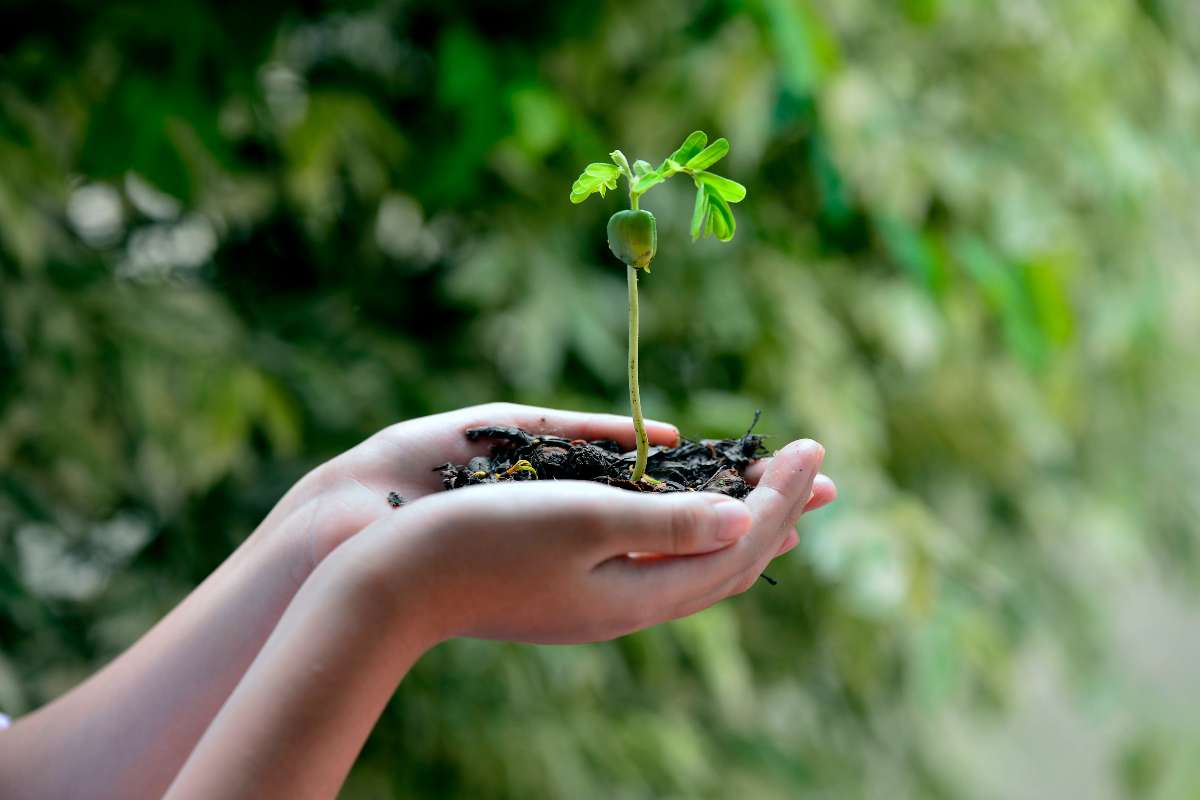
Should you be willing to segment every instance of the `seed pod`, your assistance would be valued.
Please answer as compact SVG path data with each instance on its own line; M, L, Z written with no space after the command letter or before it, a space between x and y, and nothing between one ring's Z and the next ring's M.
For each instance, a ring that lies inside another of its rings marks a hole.
M641 269L648 269L657 247L657 236L655 217L649 211L628 209L613 214L608 223L607 230L609 248L616 257L628 266Z

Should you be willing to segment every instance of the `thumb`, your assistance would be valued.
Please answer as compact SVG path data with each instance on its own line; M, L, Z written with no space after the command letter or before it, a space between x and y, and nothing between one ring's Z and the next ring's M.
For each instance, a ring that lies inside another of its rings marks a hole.
M753 520L750 510L742 501L723 495L705 492L685 492L665 494L639 494L618 490L603 509L601 519L609 533L604 542L614 556L632 553L677 556L701 554L723 549L748 533Z

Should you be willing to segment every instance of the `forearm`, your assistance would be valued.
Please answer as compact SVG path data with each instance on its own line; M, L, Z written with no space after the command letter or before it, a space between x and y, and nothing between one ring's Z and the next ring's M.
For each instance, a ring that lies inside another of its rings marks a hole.
M341 569L345 562L336 553L317 570L296 597L247 673L197 746L167 795L174 800L185 798L334 797L397 684L434 639L404 621L421 617L362 591L360 583Z
M4 735L4 747L0 749L0 783L5 784L5 797L44 797L133 798L161 796L217 712L237 684L302 583L307 560L295 553L298 538L257 533L184 601L131 648L94 677L51 704L22 719Z

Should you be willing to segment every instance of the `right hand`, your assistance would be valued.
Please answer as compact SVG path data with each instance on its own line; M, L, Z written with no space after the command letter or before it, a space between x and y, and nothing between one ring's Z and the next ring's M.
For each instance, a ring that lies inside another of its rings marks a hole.
M744 502L709 493L645 494L577 481L536 481L472 487L427 496L413 503L406 513L385 517L339 547L331 556L367 601L364 607L384 621L401 619L407 635L424 637L426 645L457 636L549 643L585 642L609 639L696 612L752 586L767 563L793 543L795 523L806 508L832 500L834 486L826 477L813 488L825 451L814 441L792 442L766 463L757 486ZM659 559L629 558L633 552L667 555Z

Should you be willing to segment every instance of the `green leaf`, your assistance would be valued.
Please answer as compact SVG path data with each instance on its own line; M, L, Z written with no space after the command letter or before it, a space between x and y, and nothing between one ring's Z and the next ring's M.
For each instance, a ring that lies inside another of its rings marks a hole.
M703 170L723 158L729 151L730 147L727 139L721 137L688 160L685 164L686 168L693 171Z
M702 131L695 131L687 137L681 146L668 157L658 169L663 172L670 161L674 161L678 165L682 165L702 150L707 142L707 135Z
M709 172L699 172L694 177L698 185L702 183L712 187L729 203L738 203L746 197L746 187L735 181Z
M691 227L692 240L711 235L721 241L727 241L733 238L736 227L734 216L727 200L722 196L721 192L710 183L697 180L697 191Z
M634 174L639 177L653 171L652 165L648 162L640 159L634 162L633 167Z
M697 189L694 211L691 226L691 236L694 241L700 238L703 231L705 220L708 210L708 205L707 194L704 186L700 185Z
M657 171L653 171L641 176L635 183L632 190L636 194L641 194L645 192L650 188L665 180L664 176Z
M595 162L588 165L585 169L584 174L590 176L602 178L606 180L611 179L615 179L619 176L620 172L619 168L614 165L601 162Z
M615 189L620 175L620 169L616 165L600 162L594 162L588 165L572 186L570 196L571 202L576 204L581 203L594 193L598 192L603 197L607 190Z
M631 170L627 158L620 149L610 152L610 158L629 179L632 183L633 178L633 174Z
M710 230L707 226L705 232L710 232L720 241L727 241L733 238L736 226L735 220L731 209L728 203L717 190L706 184L705 191L708 197Z

